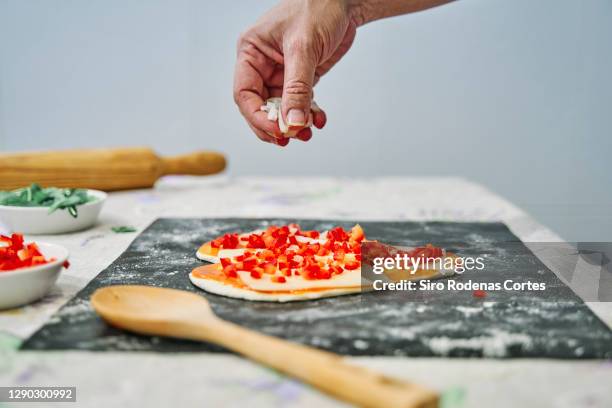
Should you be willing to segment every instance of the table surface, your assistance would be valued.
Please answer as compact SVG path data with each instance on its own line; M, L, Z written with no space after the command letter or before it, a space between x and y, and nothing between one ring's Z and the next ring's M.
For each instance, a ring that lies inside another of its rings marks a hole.
M17 352L18 345L45 322L55 311L126 249L137 233L118 234L111 231L111 226L130 225L141 231L158 217L280 217L375 220L504 221L518 237L527 242L558 242L560 238L510 203L477 184L458 178L397 178L393 177L361 179L321 178L230 178L224 175L212 177L165 177L154 189L112 193L104 207L100 222L95 228L78 233L54 236L36 236L36 240L53 242L68 247L72 267L63 273L51 294L41 301L29 306L0 313L0 386L20 386L37 385L76 386L78 406L136 405L162 408L171 404L240 407L248 401L249 406L338 406L342 404L308 387L235 355L130 353L65 351L57 352ZM607 407L612 405L612 363L599 360L576 361L537 359L519 359L515 360L373 357L350 357L351 362L438 389L442 394L444 407L515 406L530 407ZM610 303L588 303L595 313L612 327L612 308Z

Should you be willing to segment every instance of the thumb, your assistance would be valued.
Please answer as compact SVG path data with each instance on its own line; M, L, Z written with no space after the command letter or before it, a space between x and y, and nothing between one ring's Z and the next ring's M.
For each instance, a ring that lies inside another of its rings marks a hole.
M297 46L289 47L284 56L284 80L282 98L282 113L288 126L291 127L302 127L306 125L310 114L316 65L316 60L311 50L299 43Z

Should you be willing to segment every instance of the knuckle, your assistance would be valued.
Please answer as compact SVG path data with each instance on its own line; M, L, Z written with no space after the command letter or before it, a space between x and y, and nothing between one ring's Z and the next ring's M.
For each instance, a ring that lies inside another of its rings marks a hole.
M305 96L310 97L312 93L312 89L311 85L306 81L301 79L295 78L297 79L291 79L287 81L284 85L283 91L286 95L301 96Z
M243 90L239 89L234 89L233 94L234 101L240 108L246 100L247 96Z
M238 38L238 44L239 48L244 45L252 44L252 40L254 36L253 30L252 29L248 29L248 30L241 32Z
M241 93L240 91L235 89L234 91L233 89L233 99L236 105L240 105L241 99Z
M314 45L313 37L309 35L297 35L290 38L287 43L287 51L291 54L308 54L313 49Z

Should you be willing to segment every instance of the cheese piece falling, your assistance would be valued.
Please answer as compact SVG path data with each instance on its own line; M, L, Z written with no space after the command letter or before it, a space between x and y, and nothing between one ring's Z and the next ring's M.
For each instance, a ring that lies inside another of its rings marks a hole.
M288 125L284 121L281 111L281 97L272 97L267 100L265 105L261 106L260 110L268 113L268 120L274 121L278 121L278 123L281 133L287 137L291 137L295 136L300 129L290 129ZM311 105L311 111L308 116L308 121L304 127L311 127L313 123L313 116L312 112L320 111L320 109L314 100Z

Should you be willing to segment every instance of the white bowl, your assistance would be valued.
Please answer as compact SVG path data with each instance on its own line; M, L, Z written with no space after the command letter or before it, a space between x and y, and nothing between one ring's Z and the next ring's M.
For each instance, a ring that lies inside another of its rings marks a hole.
M45 243L37 243L41 252L47 259L52 258L56 260L45 264L27 268L22 268L9 271L0 271L0 309L12 308L30 303L41 298L49 291L56 281L63 266L63 264L68 258L69 253L66 249L58 245Z
M88 194L96 198L96 200L77 206L78 216L77 218L72 217L66 209L58 209L49 214L48 207L24 207L0 205L0 223L4 224L12 231L27 234L56 234L76 231L85 229L93 226L96 222L103 205L107 197L107 193L97 190L87 190Z

